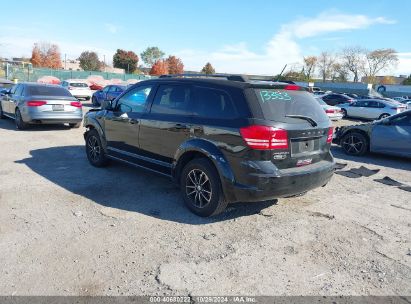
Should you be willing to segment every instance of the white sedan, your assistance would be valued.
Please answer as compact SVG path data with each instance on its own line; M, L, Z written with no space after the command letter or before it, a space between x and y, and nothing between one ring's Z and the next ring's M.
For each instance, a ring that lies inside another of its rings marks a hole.
M92 95L92 91L90 89L87 83L79 80L66 80L61 83L61 85L65 88L69 90L69 91L75 98L80 99L90 100Z
M329 119L333 121L341 120L343 117L343 113L341 109L339 107L327 105L321 98L322 97L315 97L316 101L317 100L324 110Z

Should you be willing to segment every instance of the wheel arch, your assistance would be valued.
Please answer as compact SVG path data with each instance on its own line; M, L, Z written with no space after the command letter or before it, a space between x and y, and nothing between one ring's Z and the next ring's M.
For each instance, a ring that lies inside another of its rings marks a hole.
M181 173L185 165L193 159L199 157L206 158L211 161L216 169L221 181L223 192L227 199L228 194L224 185L228 183L233 184L235 181L233 172L226 158L218 147L212 142L202 139L192 139L183 143L176 152L172 166L172 176L174 181L178 183L180 179Z
M103 146L103 148L107 153L107 144L103 128L97 120L93 118L88 117L84 119L84 123L83 124L86 129L86 131L84 134L84 138L86 138L88 132L92 130L96 130L98 133L100 137L101 142Z

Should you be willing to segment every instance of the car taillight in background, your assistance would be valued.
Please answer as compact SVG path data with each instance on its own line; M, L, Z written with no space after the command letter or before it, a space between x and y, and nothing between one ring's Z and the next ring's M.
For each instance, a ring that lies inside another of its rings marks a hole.
M76 88L70 86L69 85L68 90L72 90Z
M328 114L332 114L336 112L336 111L332 109L328 109L324 111Z
M243 138L248 146L253 149L262 150L288 149L288 136L287 131L282 129L267 126L254 125L246 127L240 128L240 133Z
M45 101L33 100L29 100L31 101L27 101L27 106L31 107L35 107L42 106L48 103Z
M333 135L333 127L330 127L328 131L327 138L327 143L332 143Z
M81 108L82 106L81 102L77 102L79 101L75 102L71 102L70 104L71 106Z

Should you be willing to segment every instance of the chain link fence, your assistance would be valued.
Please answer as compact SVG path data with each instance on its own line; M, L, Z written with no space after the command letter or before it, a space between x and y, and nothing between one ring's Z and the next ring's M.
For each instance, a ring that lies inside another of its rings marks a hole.
M90 76L100 76L107 80L115 79L124 81L133 80L141 80L150 79L150 76L134 74L122 74L106 72L92 71L82 71L64 70L60 70L41 68L34 68L30 65L15 65L4 63L0 63L0 77L9 79L10 80L16 80L20 82L35 82L42 77L46 76L50 76L57 77L61 81L69 79L86 79Z

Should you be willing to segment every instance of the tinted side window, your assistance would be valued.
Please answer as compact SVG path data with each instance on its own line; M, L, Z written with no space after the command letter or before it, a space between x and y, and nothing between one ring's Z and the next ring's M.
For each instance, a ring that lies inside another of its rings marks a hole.
M231 98L226 92L222 90L202 87L195 87L195 99L194 114L205 118L224 119L237 118L238 114Z
M107 93L110 89L112 87L110 86L106 86L103 90L103 92Z
M133 112L140 113L145 111L146 106L149 95L153 87L153 84L148 86L143 86L135 88L126 93L123 97L120 98L117 104L116 109L121 112L127 113L128 112Z
M407 114L409 115L404 115L397 117L396 118L391 120L391 124L395 126L411 126L411 113Z
M191 91L190 87L185 86L181 85L160 85L156 95L154 99L153 104L151 108L151 113L167 114L182 115L192 115L191 107Z

